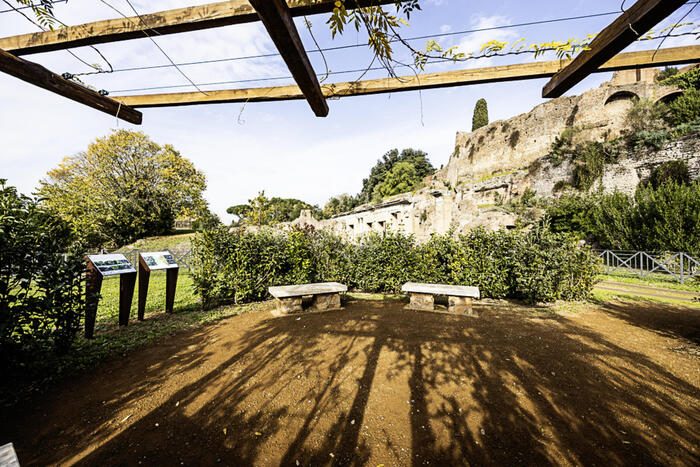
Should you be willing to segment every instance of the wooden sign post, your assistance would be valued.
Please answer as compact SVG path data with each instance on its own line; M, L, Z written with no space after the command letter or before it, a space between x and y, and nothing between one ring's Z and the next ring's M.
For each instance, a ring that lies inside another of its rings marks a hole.
M86 260L87 265L86 284L86 305L85 328L85 337L89 339L93 338L97 311L103 279L106 276L120 275L119 324L125 327L128 323L135 286L137 274L136 270L123 254L108 254L106 255L89 255Z
M173 312L176 287L179 270L179 266L176 262L172 254L168 251L163 251L159 252L147 252L139 253L139 282L138 305L138 320L144 320L146 303L151 271L162 270L166 270L166 312L171 313Z

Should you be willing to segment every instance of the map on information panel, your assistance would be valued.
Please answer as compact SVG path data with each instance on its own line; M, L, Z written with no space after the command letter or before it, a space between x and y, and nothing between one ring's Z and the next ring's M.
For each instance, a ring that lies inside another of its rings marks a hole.
M132 272L137 272L133 265L129 262L123 254L105 254L103 255L89 255L88 257L90 260L97 268L103 276L122 274Z
M141 255L144 261L148 266L150 270L156 270L173 268L177 268L178 265L173 256L169 251L163 251L159 252L142 252Z

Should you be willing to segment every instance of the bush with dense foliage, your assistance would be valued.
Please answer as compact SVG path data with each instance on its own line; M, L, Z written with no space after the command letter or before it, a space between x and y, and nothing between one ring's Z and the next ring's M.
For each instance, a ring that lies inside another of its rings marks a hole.
M36 351L52 349L62 353L70 347L79 328L84 311L84 297L82 283L84 267L83 257L79 249L73 242L70 226L54 213L46 209L34 199L18 194L15 188L6 186L4 180L0 180L0 360L2 364L19 363L25 358L36 358Z
M473 285L480 287L483 297L524 299L531 302L586 298L591 290L598 272L598 259L585 248L580 248L570 236L553 233L544 226L529 232L504 230L495 232L478 229L456 238L450 235L437 235L425 244L418 244L413 237L399 233L371 234L363 237L357 242L350 242L327 232L310 229L275 232L267 230L229 232L222 228L207 231L193 241L194 262L193 276L196 289L206 305L230 302L240 303L266 298L268 286L326 281L340 281L356 291L399 293L402 285L409 281L427 281L437 283Z
M546 208L546 217L555 232L570 233L593 242L604 248L628 250L700 252L700 182L688 183L687 167L681 160L660 165L652 174L648 183L639 185L634 196L618 193L567 194L550 202Z
M658 82L660 85L671 86L675 86L684 89L696 89L700 88L700 67L696 66L690 70L683 73L676 73Z
M670 111L670 120L672 124L677 125L685 124L697 121L700 117L700 90L696 89L688 89L680 96L671 102L668 107Z

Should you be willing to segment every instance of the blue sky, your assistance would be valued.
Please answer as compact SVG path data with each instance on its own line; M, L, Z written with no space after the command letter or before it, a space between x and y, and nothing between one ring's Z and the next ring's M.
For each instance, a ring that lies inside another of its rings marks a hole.
M84 150L91 141L117 128L141 129L159 143L170 143L208 176L207 198L213 210L227 221L226 207L246 201L263 188L268 196L296 197L322 206L332 195L358 192L363 178L377 159L390 149L411 147L425 150L436 167L446 164L453 149L455 132L469 130L474 103L483 96L488 102L491 121L522 114L541 102L541 89L547 80L536 80L358 97L329 101L330 113L327 118L316 118L305 101L241 104L225 104L144 110L144 123L138 128L0 73L0 129L4 143L0 153L0 176L27 194L33 191L41 178L63 158ZM514 0L469 1L465 0L422 0L423 10L413 15L402 34L406 37L598 13L619 11L621 0L526 1ZM255 55L277 51L262 26L258 23L159 37L154 40L177 62ZM523 37L529 42L564 40L596 32L614 20L615 14L590 19L451 36L437 39L444 46L458 45L463 52L477 52L481 44L492 39L512 42ZM289 76L280 57L181 67L195 83ZM156 86L181 86L188 81L173 68L87 76L84 82L118 96L118 91ZM115 68L167 64L167 60L147 38L97 46ZM69 25L119 16L99 0L72 0L56 7L56 16ZM365 68L372 57L366 46L325 53L331 72ZM328 15L309 16L315 36L322 48L340 44L365 44L367 38L353 30L332 41L325 22ZM65 51L26 56L58 73L90 71ZM37 31L36 27L15 13L0 14L0 36ZM533 60L529 57L490 59L467 63L432 65L426 72L487 66ZM207 2L179 0L131 1L141 14ZM203 89L216 89L291 84L290 78L276 81L208 86ZM568 94L596 87L610 78L609 72L591 76ZM100 60L90 48L78 48L73 51L91 64ZM315 47L300 18L297 23L307 50ZM693 37L666 40L664 47L696 43ZM326 70L319 53L309 54L317 73ZM107 1L126 15L131 11L124 0ZM353 80L359 73L330 76L326 82ZM692 5L687 5L661 25L674 24ZM369 72L364 79L387 76L385 71ZM184 87L149 92L172 92L194 90ZM630 49L646 49L655 43L634 44ZM700 8L685 20L697 22ZM405 51L397 50L397 58L408 59ZM413 43L423 49L424 39ZM0 0L0 11L8 6Z

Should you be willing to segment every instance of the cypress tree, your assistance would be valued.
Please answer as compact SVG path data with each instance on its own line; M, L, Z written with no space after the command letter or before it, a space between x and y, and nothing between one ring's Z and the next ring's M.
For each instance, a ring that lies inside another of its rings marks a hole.
M476 103L474 110L472 125L472 131L474 131L481 127L485 126L489 123L487 103L485 99L481 98Z

